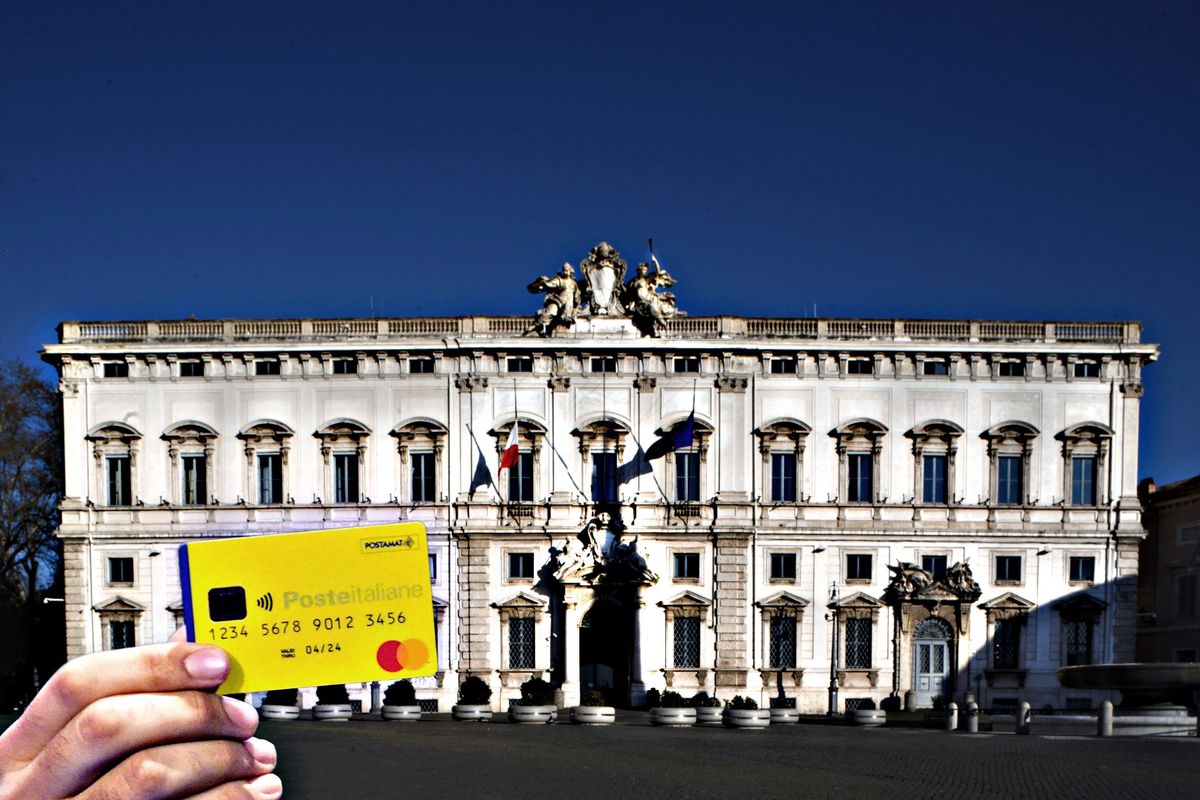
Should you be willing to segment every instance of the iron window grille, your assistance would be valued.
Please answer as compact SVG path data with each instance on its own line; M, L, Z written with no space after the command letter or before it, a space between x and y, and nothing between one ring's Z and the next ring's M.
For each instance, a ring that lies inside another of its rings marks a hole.
M533 669L535 662L534 634L535 620L530 617L509 618L508 625L509 651L509 668L514 669Z
M1019 662L1019 641L1020 625L1016 620L1008 619L1002 619L995 623L993 635L993 666L998 669L1017 669Z
M1068 620L1065 624L1066 632L1066 666L1088 665L1092 663L1093 633L1093 626L1091 622L1086 620Z
M796 665L796 621L791 615L776 615L771 617L770 626L769 657L771 667L775 669L793 669Z
M872 648L871 643L872 623L870 619L858 617L853 617L845 620L845 662L847 668L870 668L872 661Z
M110 623L110 649L114 650L133 647L135 646L134 635L134 623L130 620L116 620Z
M700 620L699 616L687 617L678 617L674 618L674 666L678 668L698 668L700 664Z

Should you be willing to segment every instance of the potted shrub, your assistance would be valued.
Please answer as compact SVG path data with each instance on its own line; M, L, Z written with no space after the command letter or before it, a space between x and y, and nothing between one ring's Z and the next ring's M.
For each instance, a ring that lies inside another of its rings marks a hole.
M799 711L794 706L794 700L782 696L771 698L769 712L771 724L794 724L799 722Z
M486 721L491 719L492 713L490 702L492 691L486 682L476 676L470 676L460 684L458 703L452 707L452 716L455 720L478 721Z
M572 722L587 725L598 725L611 724L615 722L615 708L606 704L603 694L599 691L594 690L586 693L582 696L580 705L573 709L571 715Z
M771 722L770 712L766 709L759 709L756 700L738 695L726 703L723 718L723 722L727 727L739 729L760 729L768 727Z
M689 704L696 710L697 724L701 726L714 727L721 726L723 710L721 701L715 697L709 696L707 692L701 691L690 697Z
M847 717L847 721L853 724L872 727L882 726L886 721L886 711L877 708L873 698L865 698L858 703L857 707L851 710Z
M322 721L348 721L352 715L352 708L349 702L349 697L345 685L325 685L317 688L317 702L313 709L313 718Z
M384 720L407 721L418 721L421 717L421 709L417 702L414 688L408 679L402 679L391 684L385 692L381 714Z
M299 691L295 689L276 689L268 692L264 698L259 710L261 717L265 719L280 720L291 720L298 719L300 714L299 699Z
M657 689L651 688L645 692L645 708L648 710L661 706L661 694Z
M654 725L675 727L690 726L694 725L696 721L696 709L690 706L679 693L672 691L667 691L662 693L659 706L651 709L651 721Z
M532 678L521 684L521 695L519 699L512 702L509 709L509 720L521 724L545 724L550 722L555 715L556 708L553 702L553 688L551 684L542 678Z

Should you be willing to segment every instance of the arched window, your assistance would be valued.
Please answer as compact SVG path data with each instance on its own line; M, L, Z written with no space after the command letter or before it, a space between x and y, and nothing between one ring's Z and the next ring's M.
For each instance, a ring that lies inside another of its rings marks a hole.
M84 437L92 443L95 466L92 496L99 496L107 506L133 506L139 501L135 490L138 485L138 459L141 433L126 423L111 421L96 426Z
M362 502L366 494L364 477L367 445L370 431L365 425L354 420L343 418L328 422L313 434L322 443L320 448L324 473L323 485L326 497L334 504L356 504Z
M517 424L518 459L505 476L506 486L502 488L504 499L511 503L530 503L545 493L541 489L541 460L542 446L546 439L547 429L541 422L527 416L521 416ZM513 423L511 419L497 425L488 432L495 440L495 447L498 458L505 449Z
M401 465L400 475L408 477L406 481L402 479L400 490L400 501L416 504L435 502L439 497L439 487L444 486L443 463L443 453L448 430L441 422L428 418L414 418L396 426L389 434L396 438L397 450Z
M264 505L291 502L289 482L288 457L294 431L283 423L272 420L256 420L243 427L236 436L242 441L247 464L244 495L247 501Z
M591 420L576 427L571 433L579 439L579 450L581 457L581 474L589 477L591 498L595 504L611 504L619 501L620 476L618 467L623 463L630 427L626 422L610 417Z
M693 427L693 445L677 449L665 457L668 485L672 487L671 496L676 503L697 503L707 496L707 455L713 431L712 424L696 416ZM665 420L655 432L655 437L663 437L687 418L688 414L679 414Z
M168 453L170 462L173 502L183 505L207 505L210 501L209 487L214 486L213 473L215 446L218 434L210 425L193 420L186 420L167 427L161 438L168 443Z
M990 469L990 489L989 504L994 505L1017 506L1027 505L1030 499L1028 478L1031 474L1031 461L1034 442L1040 432L1030 424L1018 421L1007 421L994 426L983 433L982 437L987 440Z
M888 429L877 421L867 418L858 418L850 421L830 432L831 436L837 440L836 448L839 461L839 501L843 503L858 503L869 504L878 503L881 496L880 471L883 444Z
M1101 423L1092 421L1073 425L1058 433L1055 437L1062 443L1063 463L1063 497L1065 505L1093 507L1107 503L1108 488L1107 465L1111 440L1114 434L1113 429Z
M957 441L964 431L959 425L945 419L934 419L915 426L906 435L913 441L914 465L914 485L913 494L914 502L939 505L952 503L954 499Z
M766 488L765 499L774 503L802 502L804 481L804 450L811 428L802 421L792 418L779 418L766 423L754 431L759 440L759 449L761 456L761 485Z

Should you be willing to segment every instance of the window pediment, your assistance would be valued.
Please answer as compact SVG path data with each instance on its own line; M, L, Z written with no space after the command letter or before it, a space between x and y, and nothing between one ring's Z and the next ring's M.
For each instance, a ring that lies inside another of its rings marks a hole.
M405 421L395 426L388 434L399 439L410 439L418 437L433 438L447 436L447 429L445 425L431 418L423 417L417 417Z
M628 423L612 417L601 417L580 424L572 431L572 435L578 437L580 452L586 455L591 449L602 450L614 450L619 456L624 452L625 438L630 434L631 429Z
M93 610L99 613L139 613L145 611L145 606L127 598L118 595L114 597L93 606Z
M1062 617L1070 619L1095 621L1098 617L1102 615L1108 604L1092 595L1087 593L1078 593L1054 603L1053 607Z
M788 610L801 611L809 605L810 602L799 596L787 591L781 591L763 600L756 602L755 605L765 611Z
M85 438L90 441L97 442L120 443L129 444L142 438L142 434L131 426L125 423L114 421L110 421L98 425L92 428Z
M282 423L275 420L260 419L249 423L242 428L237 435L237 438L247 441L275 441L280 442L294 435L294 430Z
M1007 592L979 605L979 608L985 611L989 624L1004 619L1024 620L1035 608L1036 604L1012 592Z
M217 431L207 424L194 420L185 420L169 426L163 433L161 438L167 441L176 442L189 441L203 443L219 437Z
M528 449L536 452L540 450L541 442L545 440L548 431L545 425L539 421L522 415L516 421L509 419L503 422L499 422L487 433L496 440L496 453L502 452L514 423L518 425L517 439L519 444L527 445Z
M863 440L874 441L885 436L889 429L881 423L871 418L858 418L849 421L831 431L829 435L840 440L838 441Z
M658 606L664 608L687 609L698 609L702 608L706 609L711 606L711 601L703 596L691 590L687 590L668 600L657 602Z
M1064 442L1075 442L1086 441L1095 442L1110 439L1115 435L1115 431L1104 423L1089 421L1070 426L1057 434L1055 438Z
M356 442L369 436L371 432L367 426L355 420L347 418L340 418L328 422L314 433L314 437L327 441L348 440Z
M952 421L941 419L933 419L912 427L905 435L913 440L939 440L949 443L964 433L964 429Z
M1038 436L1039 432L1037 428L1028 423L1014 420L1010 420L993 426L982 434L982 438L993 440L1010 441L1018 443L1023 443Z
M884 607L883 602L863 592L856 592L852 594L838 599L828 604L827 608L836 609L867 609L876 611Z

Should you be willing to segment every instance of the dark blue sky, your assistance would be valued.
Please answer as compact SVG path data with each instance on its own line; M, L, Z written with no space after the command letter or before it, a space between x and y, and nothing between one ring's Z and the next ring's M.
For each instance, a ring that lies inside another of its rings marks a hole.
M456 3L3 3L0 7L0 268L5 279L0 354L32 360L60 319L369 315L399 315L532 312L540 303L524 285L607 238L631 261L644 257L646 236L677 279L680 307L698 314L802 315L849 316L1142 320L1164 357L1146 371L1142 473L1163 482L1200 473L1200 431L1191 422L1200 383L1196 306L1200 257L1200 5L1193 3L850 3L842 4Z

